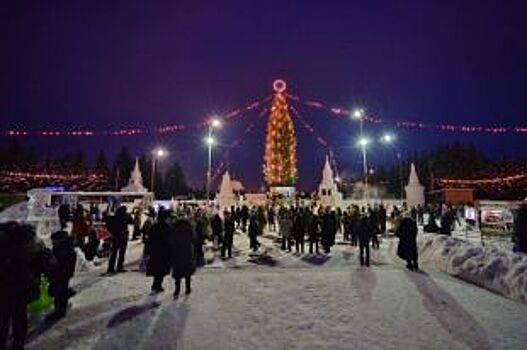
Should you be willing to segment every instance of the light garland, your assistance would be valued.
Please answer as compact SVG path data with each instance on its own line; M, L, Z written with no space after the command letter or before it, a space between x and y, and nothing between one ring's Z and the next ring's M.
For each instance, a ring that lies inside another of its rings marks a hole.
M43 130L31 131L23 129L12 129L0 131L0 136L21 137L31 136L44 137L82 137L105 136L135 136L153 134L158 134L175 133L195 129L202 129L208 127L208 120L193 124L177 124L165 125L153 128L124 128L112 130L97 130L88 128L84 129L64 130ZM224 121L231 121L271 100L271 95L265 98L252 102L241 108L235 109L225 114L223 118Z
M488 179L436 179L437 182L443 184L469 185L478 185L497 184L501 184L513 182L516 182L523 179L527 179L527 173L522 174L510 175L509 176L492 178Z
M442 123L438 124L409 121L391 121L374 116L370 115L364 116L364 120L371 123L380 124L395 124L397 127L411 129L423 129L436 130L450 132L473 133L501 134L510 133L516 133L520 134L527 133L527 126L492 126L470 125L461 125L446 123ZM298 101L309 107L324 110L335 116L348 118L351 114L352 110L343 108L333 107L325 103L318 100L304 100L297 96L286 94L286 97L292 100Z

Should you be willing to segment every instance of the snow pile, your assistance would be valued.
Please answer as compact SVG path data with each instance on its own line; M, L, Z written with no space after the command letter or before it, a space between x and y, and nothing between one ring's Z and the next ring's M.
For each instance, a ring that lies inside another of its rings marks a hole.
M85 256L81 249L78 247L74 247L77 256L75 269L75 273L88 272L93 270L96 268L94 262L89 262L91 261L86 260Z
M4 222L14 221L21 222L27 220L28 214L28 209L27 202L21 202L8 207L0 212L0 223L6 223Z
M452 237L432 234L423 234L418 238L419 258L420 262L474 284L516 300L527 302L527 254L515 253L496 246L488 246L484 247Z

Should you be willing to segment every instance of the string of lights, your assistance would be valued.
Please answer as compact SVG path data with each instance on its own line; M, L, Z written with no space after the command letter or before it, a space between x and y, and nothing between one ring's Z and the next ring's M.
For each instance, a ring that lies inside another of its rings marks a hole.
M290 105L290 109L293 115L298 119L305 130L312 134L316 141L322 145L328 152L329 160L337 175L338 173L337 165L334 153L332 149L329 145L327 141L319 134L309 122L307 122L294 106Z
M474 133L503 134L513 133L522 134L527 133L527 126L493 126L471 125L465 125L445 123L437 123L439 124L410 121L392 121L371 115L364 116L364 120L370 123L379 124L393 124L399 128L414 129L421 129L436 130L448 132ZM333 107L319 100L308 99L302 99L296 95L286 94L287 98L300 102L311 108L324 110L337 117L349 117L353 110L337 107Z
M447 185L476 185L499 184L510 183L526 179L527 179L527 172L522 174L510 175L502 177L493 178L487 179L446 179L440 178L435 180L439 183Z
M36 179L59 180L67 180L90 179L102 179L106 177L104 175L92 173L93 174L71 174L49 173L42 172L34 173L27 172L9 171L2 171L0 174L1 177L12 177L17 178Z
M192 124L173 124L152 128L122 128L111 130L98 130L90 128L75 128L70 130L62 129L31 130L20 128L6 130L0 131L0 136L24 137L28 136L47 137L82 137L105 136L117 136L121 137L128 136L135 136L153 134L160 134L175 133L195 129L202 129L208 127L208 119L198 123ZM259 100L251 102L240 108L235 109L225 114L222 119L226 122L231 121L240 117L269 101L272 96L268 96Z

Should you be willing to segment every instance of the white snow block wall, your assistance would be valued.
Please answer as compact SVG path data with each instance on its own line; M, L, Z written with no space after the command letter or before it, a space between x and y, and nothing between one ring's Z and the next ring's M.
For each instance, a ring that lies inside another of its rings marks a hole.
M481 246L452 237L433 234L420 234L418 239L419 261L426 265L471 283L516 300L527 302L527 254L513 252L493 246ZM390 250L395 256L397 244L393 244Z

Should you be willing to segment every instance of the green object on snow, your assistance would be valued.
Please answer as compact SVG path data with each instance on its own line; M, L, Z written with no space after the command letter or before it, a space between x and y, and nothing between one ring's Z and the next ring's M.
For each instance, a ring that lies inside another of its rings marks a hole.
M52 308L54 303L54 299L50 296L48 292L49 282L47 278L43 275L41 275L40 282L40 294L38 299L28 305L27 309L28 313L34 315L44 313L48 311Z

